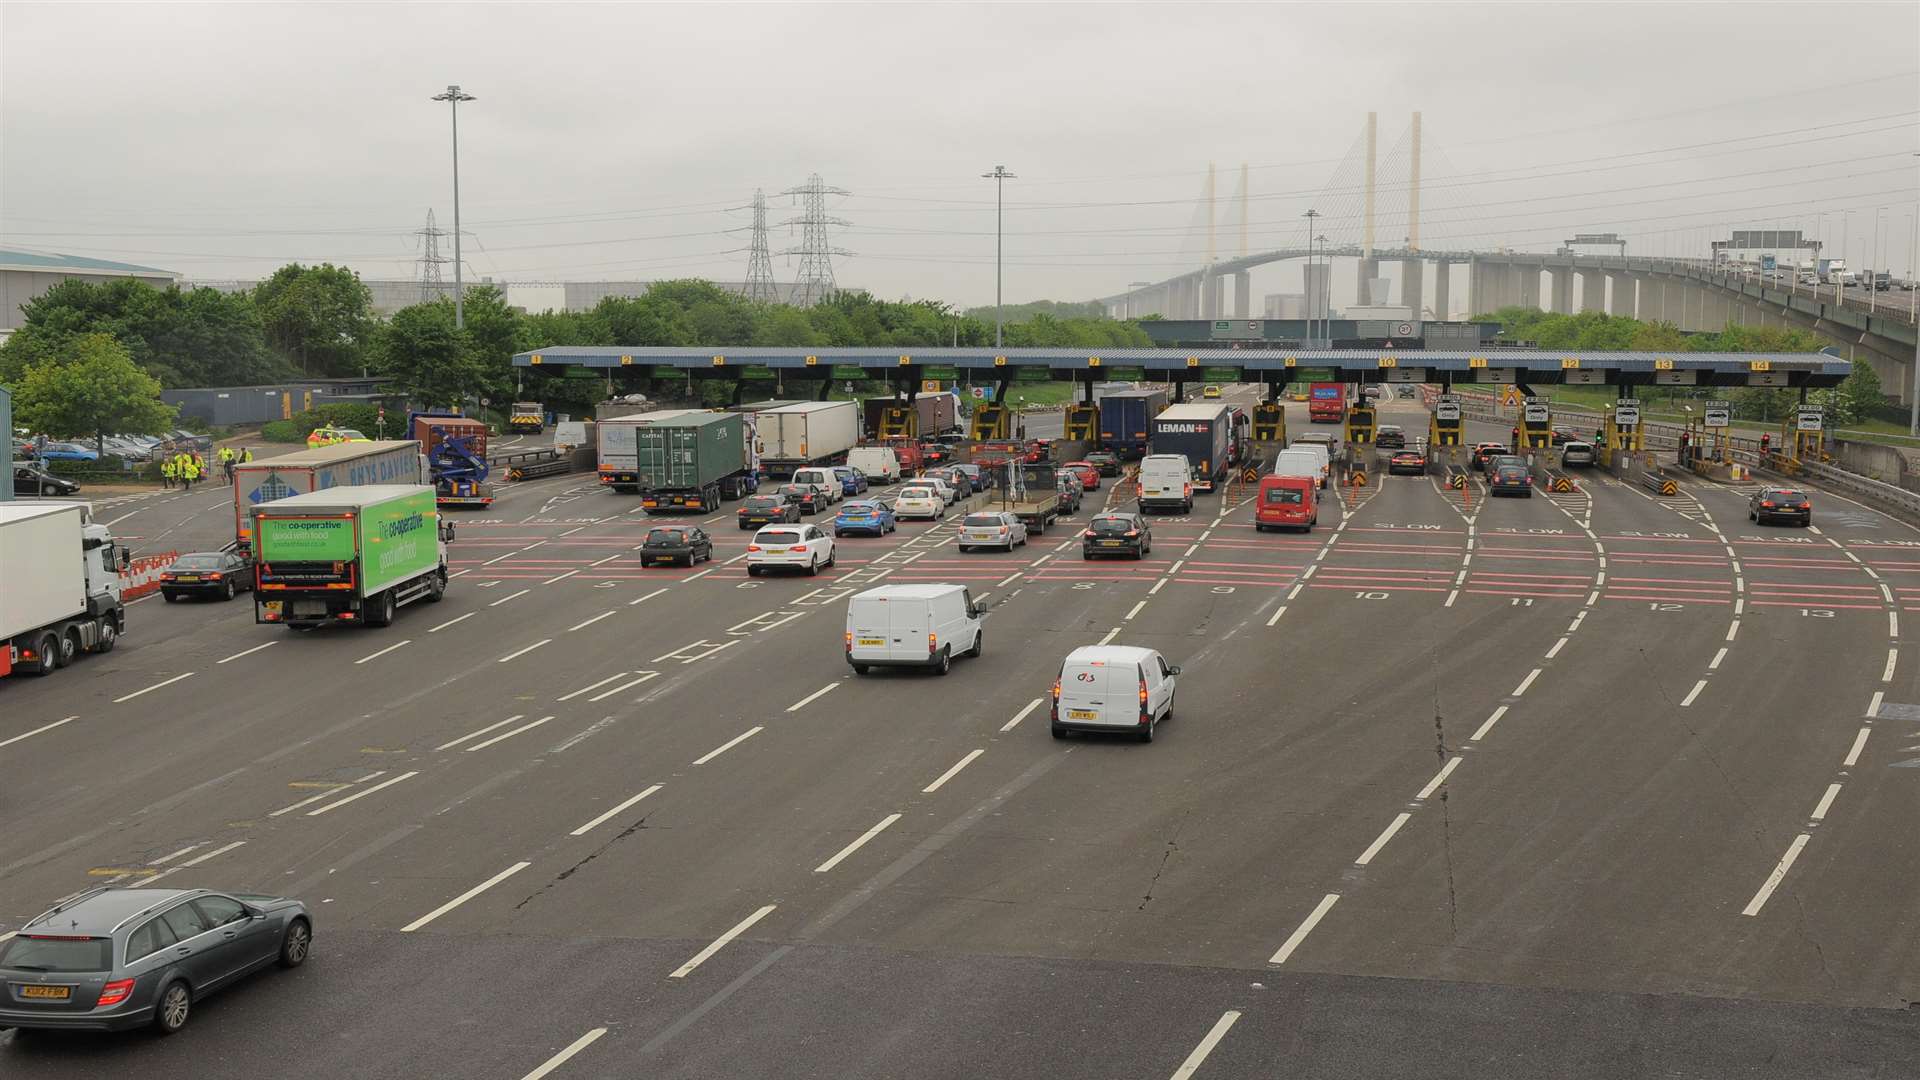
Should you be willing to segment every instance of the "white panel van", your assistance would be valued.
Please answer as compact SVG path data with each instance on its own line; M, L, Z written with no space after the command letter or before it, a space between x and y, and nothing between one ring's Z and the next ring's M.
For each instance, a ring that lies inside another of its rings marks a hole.
M1139 472L1140 493L1139 505L1142 512L1173 510L1183 514L1191 512L1193 504L1192 468L1187 456L1180 454L1150 454L1142 459Z
M1062 739L1072 732L1121 732L1135 734L1142 741L1151 742L1158 723L1172 717L1176 677L1181 669L1168 663L1158 651L1141 647L1110 645L1077 647L1064 662L1052 692L1051 734Z
M847 661L856 674L866 674L871 666L909 666L927 668L946 675L955 652L975 658L982 654L984 609L974 602L967 587L955 584L884 585L854 595L848 602L844 642Z
M812 484L825 494L827 505L835 503L844 498L844 488L842 480L830 467L804 467L794 471L791 482L805 484Z
M1314 480L1317 489L1325 486L1326 476L1321 455L1306 447L1289 447L1276 455L1271 471L1272 475L1304 477Z
M847 464L865 473L871 483L883 485L893 484L901 478L902 471L899 459L893 448L881 446L856 447L849 451Z

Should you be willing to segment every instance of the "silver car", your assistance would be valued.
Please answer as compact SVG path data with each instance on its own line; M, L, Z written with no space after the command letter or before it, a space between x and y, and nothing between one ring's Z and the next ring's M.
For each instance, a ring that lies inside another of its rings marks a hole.
M1595 447L1591 444L1583 442L1569 442L1563 446L1561 463L1564 468L1583 467L1592 467L1596 461Z
M304 903L292 899L195 889L114 889L102 887L78 893L31 920L0 945L0 1028L116 1030L147 1026L169 1035L186 1026L195 1002L271 964L293 969L306 961L312 942L312 919Z
M978 547L1003 547L1010 552L1017 546L1024 546L1028 541L1027 528L1015 514L1001 512L980 512L966 515L959 526L958 547L962 553Z

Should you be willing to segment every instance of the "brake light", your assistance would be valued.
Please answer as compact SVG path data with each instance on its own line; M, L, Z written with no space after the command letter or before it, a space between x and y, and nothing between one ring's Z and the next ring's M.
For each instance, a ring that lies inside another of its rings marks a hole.
M931 656L937 651L937 634L933 632L929 632L927 636L928 640L928 645L929 655Z
M853 640L853 635L851 631L844 632L845 647L847 651L851 651Z
M1083 532L1083 538L1094 538L1096 535L1092 529L1088 529Z
M758 544L750 544L747 550L750 552L759 552L763 550Z
M1138 688L1138 693L1140 709L1140 723L1145 726L1149 721L1149 695L1146 681L1143 676L1139 681Z
M807 550L806 546L804 544L787 547L787 551L791 553L805 553Z
M1772 500L1764 500L1759 504L1764 508L1774 508L1776 505Z
M212 580L221 580L223 576L221 572L212 572L207 576Z
M1139 530L1133 529L1123 534L1128 537L1136 537L1140 535Z
M1061 682L1058 677L1053 683L1051 693L1052 699L1057 703L1061 695Z
M108 982L103 986L96 1007L108 1006L117 1004L129 997L137 979L124 979Z

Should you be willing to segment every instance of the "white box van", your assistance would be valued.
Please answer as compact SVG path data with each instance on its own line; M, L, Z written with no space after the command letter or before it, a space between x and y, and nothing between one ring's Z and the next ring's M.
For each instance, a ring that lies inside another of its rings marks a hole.
M848 464L864 473L872 484L892 485L901 478L902 470L898 456L891 447L855 447L848 454Z
M1325 487L1330 483L1331 473L1331 451L1327 445L1318 441L1297 440L1284 449L1288 451L1299 451L1314 454L1319 464L1321 486Z
M1157 723L1172 717L1176 678L1182 669L1168 664L1156 650L1129 646L1083 646L1068 654L1052 692L1051 732L1054 738L1064 738L1071 732L1130 732L1151 743Z
M1187 456L1179 454L1150 454L1142 459L1139 472L1140 493L1139 504L1142 512L1170 509L1182 513L1191 512L1193 504L1192 470Z
M1273 475L1305 477L1313 479L1318 489L1326 486L1326 473L1322 454L1315 453L1313 448L1302 446L1292 446L1277 454L1271 471Z
M795 470L792 477L792 483L811 484L825 493L826 502L830 505L839 501L844 497L843 481L831 468L821 467L808 467Z
M929 668L944 676L956 651L975 658L982 652L984 609L975 604L967 587L955 584L882 585L854 595L848 602L845 635L846 659L856 674L866 674L870 666L909 666Z

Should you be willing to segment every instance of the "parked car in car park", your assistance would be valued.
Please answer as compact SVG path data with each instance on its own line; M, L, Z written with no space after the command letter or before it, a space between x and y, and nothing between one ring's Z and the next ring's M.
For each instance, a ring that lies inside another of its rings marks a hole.
M235 553L224 551L184 553L165 568L160 577L160 591L165 602L174 602L185 596L203 596L231 600L237 592L253 589L254 583L250 563Z
M0 1028L112 1031L150 1026L164 1036L185 1028L197 1003L271 964L296 969L308 958L313 936L312 917L304 903L288 898L197 889L95 887L69 897L22 925L0 945Z
M954 654L978 657L983 652L985 610L963 585L944 583L881 585L849 598L844 635L846 659L856 675L865 675L873 666L902 666L929 669L942 676L949 671Z
M799 522L802 517L801 507L798 497L790 498L783 493L750 495L744 500L737 514L740 529L747 530L769 524Z
M979 547L1001 547L1010 552L1017 546L1025 546L1028 541L1027 528L1015 514L1001 512L978 512L967 514L960 523L957 544L959 552L965 553Z
M1114 555L1129 555L1136 559L1141 559L1151 552L1152 535L1150 527L1141 515L1130 513L1107 512L1099 515L1090 520L1082 535L1083 560Z
M811 575L835 565L834 540L815 524L763 526L754 536L748 546L746 562L748 576L758 576L769 570L781 568L800 569Z
M72 442L48 442L36 448L36 456L42 460L95 461L101 456L95 449Z
M1064 738L1073 733L1133 734L1142 742L1153 742L1158 724L1172 718L1179 666L1168 664L1159 651L1132 646L1098 645L1075 648L1064 660L1051 692L1050 731L1054 738Z
M710 535L696 526L684 525L663 525L650 528L640 547L640 563L643 568L657 564L675 565L683 562L688 568L700 561L712 561L713 545Z
M1811 525L1811 497L1802 489L1767 486L1754 493L1749 500L1749 519L1757 524L1765 524L1770 521L1785 521L1805 526Z
M870 499L850 500L843 505L836 516L834 524L834 536L838 537L857 532L881 536L896 530L897 521L893 510L881 501Z

